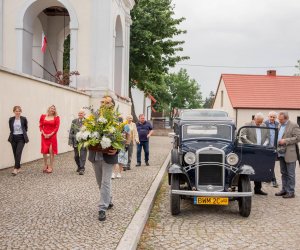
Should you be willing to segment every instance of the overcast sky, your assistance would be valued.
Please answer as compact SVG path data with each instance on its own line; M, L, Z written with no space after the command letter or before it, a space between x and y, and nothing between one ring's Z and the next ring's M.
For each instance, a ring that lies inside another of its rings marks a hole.
M190 56L191 60L180 62L185 64L239 66L257 67L274 66L294 66L300 58L300 0L174 0L176 17L184 17L187 19L182 23L181 28L186 29L188 33L179 37L181 40L185 40L184 49L184 55ZM183 67L187 69L190 76L196 80L200 85L204 97L208 96L210 91L216 91L220 76L223 73L256 74L265 74L268 68L260 69L207 68L201 67L177 66L176 69ZM298 72L296 68L273 68L277 70L277 75L292 75Z

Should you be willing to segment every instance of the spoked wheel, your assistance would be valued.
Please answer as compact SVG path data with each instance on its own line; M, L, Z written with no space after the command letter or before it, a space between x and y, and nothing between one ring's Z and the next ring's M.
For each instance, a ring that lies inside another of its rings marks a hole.
M251 211L251 206L252 198L251 196L249 197L240 197L238 203L239 201L239 211L240 215L244 217L248 217L249 216ZM249 177L246 175L241 175L239 178L238 187L238 191L241 192L251 192L251 186Z
M171 214L174 215L178 215L180 212L180 195L176 194L174 194L170 193L170 204ZM171 191L174 190L179 190L180 186L179 177L180 176L176 174L172 174L171 177Z

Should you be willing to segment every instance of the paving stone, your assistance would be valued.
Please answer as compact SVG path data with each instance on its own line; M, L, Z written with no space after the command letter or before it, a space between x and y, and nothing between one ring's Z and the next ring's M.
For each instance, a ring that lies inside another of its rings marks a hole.
M268 192L268 196L262 196L254 195L252 202L252 212L248 218L244 218L239 215L237 202L230 202L229 206L225 207L217 206L195 206L191 200L181 200L181 213L175 217L170 214L169 189L166 177L163 182L138 246L138 249L202 249L292 249L300 249L300 185L300 169L297 165L296 172L296 198L287 200L280 197L276 197L275 193L279 191L279 188L273 188L271 184L263 183L263 189ZM276 166L276 177L280 180L279 166Z
M132 164L132 170L123 172L121 179L112 180L112 188L114 207L107 212L107 220L103 222L98 222L98 213L99 191L95 178L91 163L87 161L85 175L79 176L76 172L76 166L73 156L73 152L62 154L56 157L56 166L52 174L42 174L43 160L38 160L22 166L23 171L15 177L11 176L11 169L0 170L0 199L1 203L0 216L0 249L104 249L115 249L130 221L137 210L171 148L170 138L153 136L150 141L150 166L135 167L136 159L134 150Z

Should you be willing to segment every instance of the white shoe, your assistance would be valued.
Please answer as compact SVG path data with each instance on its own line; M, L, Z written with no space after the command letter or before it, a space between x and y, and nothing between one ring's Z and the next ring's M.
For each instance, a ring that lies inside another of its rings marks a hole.
M115 173L112 173L111 179L115 179Z
M116 178L121 178L121 174L119 173L117 173Z

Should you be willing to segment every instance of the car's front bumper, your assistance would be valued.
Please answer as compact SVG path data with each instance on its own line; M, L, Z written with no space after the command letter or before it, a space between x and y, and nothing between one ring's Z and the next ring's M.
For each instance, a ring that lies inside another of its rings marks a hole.
M187 196L193 196L210 197L250 197L254 194L251 192L209 192L197 191L179 190L171 190L171 193L174 194L182 195Z

